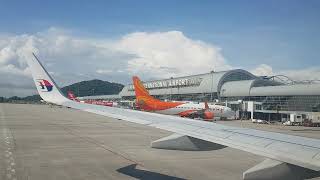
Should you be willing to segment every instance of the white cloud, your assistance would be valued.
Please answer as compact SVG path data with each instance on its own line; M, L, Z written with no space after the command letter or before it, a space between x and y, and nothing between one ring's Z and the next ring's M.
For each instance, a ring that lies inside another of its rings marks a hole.
M170 31L168 32L159 32L151 33L141 32L129 34L123 37L116 45L116 49L137 55L136 57L129 60L128 63L128 71L134 74L142 75L146 75L158 78L167 78L172 76L176 76L197 74L213 70L225 70L231 68L226 62L220 52L220 48L210 44L201 41L193 40L185 36L182 32L176 31Z
M130 76L134 74L143 75L143 79L162 78L167 78L173 76L189 75L207 72L213 69L218 70L223 70L231 68L225 61L218 47L201 41L193 40L185 36L182 32L176 31L147 33L141 32L128 34L117 40L95 38L81 37L73 35L71 31L67 31L63 29L49 28L47 31L39 32L33 34L11 35L0 35L0 74L4 74L15 77L15 81L10 83L14 86L30 78L30 73L25 62L26 58L32 58L31 52L35 52L50 72L56 72L53 76L58 80L58 84L66 84L81 80L85 77L88 79L97 78L119 82L126 83L130 80ZM6 79L1 79L2 84L8 84ZM78 74L82 74L80 79Z
M270 76L274 75L273 70L271 66L264 64L262 64L260 65L251 71L251 73L255 74L253 75L262 76Z
M296 70L286 70L282 71L282 74L284 74L291 78L295 80L301 81L306 80L320 80L320 67L313 67L311 68L302 69Z
M189 38L179 31L157 32L139 32L127 34L118 39L107 39L84 37L74 35L71 31L55 28L49 28L48 30L31 34L14 35L0 34L0 96L24 95L34 89L30 76L30 72L25 62L26 58L32 58L31 52L35 52L43 63L47 68L49 72L54 72L53 75L59 85L63 85L82 80L86 80L96 78L115 82L126 83L130 82L132 74L140 75L142 79L146 80L160 78L165 78L209 72L213 69L217 71L230 69L232 68L226 61L222 55L219 47L205 42ZM288 71L274 72L271 66L262 64L251 72L260 75L266 75L283 73L296 78L311 79L320 75L319 68L313 68L295 71ZM13 94L16 92L20 94Z
M267 76L280 75L284 75L295 81L314 80L320 80L320 67L315 67L303 69L295 70L284 70L274 71L272 67L270 65L262 64L255 68L256 69L251 70L252 73L259 76Z
M110 74L114 72L112 70L104 69L98 69L96 72L100 74Z

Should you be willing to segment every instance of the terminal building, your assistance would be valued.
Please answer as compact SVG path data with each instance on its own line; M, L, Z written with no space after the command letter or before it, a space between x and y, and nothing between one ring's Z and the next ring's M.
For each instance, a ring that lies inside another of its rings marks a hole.
M247 71L239 69L234 70L214 72L203 74L158 80L144 82L144 86L148 89L151 95L164 100L195 101L207 101L226 105L230 107L238 113L238 118L247 117L268 120L283 120L289 117L291 113L301 114L305 116L311 116L312 114L320 112L320 83L297 83L285 81L276 77L262 77L256 76ZM131 84L124 87L117 97L126 100L134 100L134 86Z

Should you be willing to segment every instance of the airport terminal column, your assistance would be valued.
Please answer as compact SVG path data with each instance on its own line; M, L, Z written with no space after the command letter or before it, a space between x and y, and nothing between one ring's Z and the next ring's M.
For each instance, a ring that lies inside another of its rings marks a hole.
M170 92L170 100L172 100L172 81L173 77L170 77L171 81Z
M211 82L211 98L210 100L212 103L213 99L213 78L214 70L213 70L209 73L211 73L211 79L212 77Z

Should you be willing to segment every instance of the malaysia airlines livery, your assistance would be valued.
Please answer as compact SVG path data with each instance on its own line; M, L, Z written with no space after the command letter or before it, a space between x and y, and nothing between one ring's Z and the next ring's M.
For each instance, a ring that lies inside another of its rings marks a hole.
M177 150L205 150L202 148L210 146L214 150L223 148L226 146L265 157L266 159L243 173L243 179L302 179L320 177L320 140L316 139L253 129L229 126L190 119L167 115L148 112L104 106L82 103L68 99L61 92L59 88L34 54L34 58L26 60L30 68L39 94L43 100L47 102L88 112L121 120L139 124L172 132L175 134L152 142L151 147L155 148Z
M117 105L117 103L115 102L109 101L105 101L91 100L87 100L81 101L76 97L72 91L68 91L67 94L69 99L73 100L73 101L85 103L90 104L100 105L105 106L116 107Z
M223 117L230 118L234 115L231 109L225 106L215 105L208 105L207 102L203 103L196 103L174 102L167 102L159 100L151 96L137 76L132 77L136 97L136 101L137 105L141 110L154 112L162 114L173 115L178 115L182 117L197 118L201 118L208 121L213 120L214 117Z

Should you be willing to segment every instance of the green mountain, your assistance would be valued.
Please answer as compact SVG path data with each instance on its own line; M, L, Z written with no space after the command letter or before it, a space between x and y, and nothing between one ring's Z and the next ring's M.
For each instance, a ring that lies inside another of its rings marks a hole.
M83 81L64 87L61 89L64 94L67 94L67 91L72 90L76 96L85 96L102 95L106 95L117 94L121 91L124 86L124 85L116 83L111 83L111 82L94 79L94 80L87 81Z
M75 95L79 97L82 96L104 95L118 94L123 89L124 85L116 83L111 83L111 82L94 79L95 80L84 81L78 82L65 87L61 88L61 91L66 95L68 90L69 91L73 91ZM0 103L3 102L39 102L41 99L39 95L33 95L31 96L23 97L19 97L15 96L8 98L0 97Z

